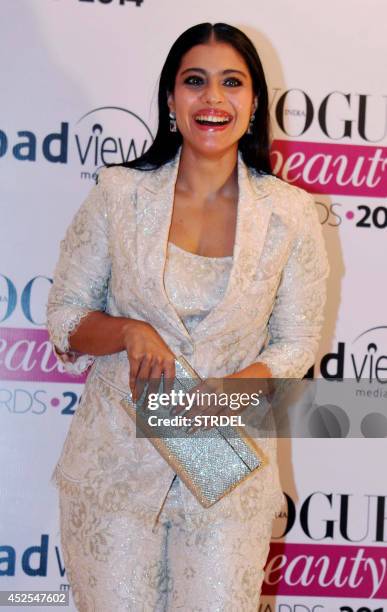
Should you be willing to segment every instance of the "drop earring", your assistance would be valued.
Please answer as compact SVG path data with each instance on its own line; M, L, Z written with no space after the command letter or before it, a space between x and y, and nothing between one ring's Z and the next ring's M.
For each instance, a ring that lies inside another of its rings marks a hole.
M171 111L169 114L170 122L169 121L170 132L177 132L176 117L176 113Z
M255 117L255 111L251 116L247 131L246 133L250 135L253 133L253 125Z

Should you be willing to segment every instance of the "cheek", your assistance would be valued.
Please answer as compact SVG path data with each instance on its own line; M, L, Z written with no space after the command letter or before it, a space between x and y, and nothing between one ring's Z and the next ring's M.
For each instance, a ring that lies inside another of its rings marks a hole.
M175 99L175 105L177 114L181 115L184 120L184 114L189 114L191 106L196 102L198 95L195 91L188 90L183 88L176 87L174 99Z
M230 101L234 108L236 112L238 119L238 123L248 123L250 119L251 114L250 110L252 106L252 98L250 94L243 93L233 96Z
M246 106L242 107L244 108L241 108L240 113L238 113L238 119L239 124L245 126L249 123L251 115L251 113L250 112L246 110Z
M187 138L192 129L192 115L193 111L198 105L198 95L194 92L184 92L184 95L178 96L175 97L175 104L178 127L182 134L184 134Z

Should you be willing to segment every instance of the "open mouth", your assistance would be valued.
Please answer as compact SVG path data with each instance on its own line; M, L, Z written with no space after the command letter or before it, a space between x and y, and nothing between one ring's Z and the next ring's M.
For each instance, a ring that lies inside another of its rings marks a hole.
M199 114L194 116L194 120L200 125L205 126L214 126L212 127L220 126L224 126L228 124L232 121L232 117L229 115L224 115L220 116L210 115Z

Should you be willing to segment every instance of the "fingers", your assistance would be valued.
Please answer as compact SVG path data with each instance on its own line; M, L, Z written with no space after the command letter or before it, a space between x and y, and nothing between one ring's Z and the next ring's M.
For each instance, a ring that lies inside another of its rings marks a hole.
M163 373L163 366L162 362L160 358L154 360L152 366L149 379L149 383L145 400L146 406L148 403L148 396L152 393L158 393L159 391L161 381L161 377Z
M171 391L173 384L173 380L175 376L174 367L175 356L174 355L158 332L149 324L143 321L139 321L131 320L135 324L130 327L130 333L126 334L125 339L125 343L130 369L129 384L133 400L136 401L140 398L150 378L153 379L155 384L152 383L152 391L156 386L156 381L160 379L162 375L169 380L167 386Z
M178 415L180 416L186 412L187 401L185 398L184 402L181 402L176 406L171 409L171 415L174 416ZM187 393L187 395L194 396L201 393L203 389L203 383L199 383L199 384L195 386L190 388L190 389ZM190 416L191 412L190 413L189 411L188 416ZM191 410L192 412L192 407Z
M172 390L175 376L175 364L174 357L172 353L166 357L152 355L148 353L143 355L133 355L128 356L130 365L130 371L129 384L132 394L133 400L137 401L141 396L147 383L149 383L147 391L147 396L150 392L154 393L158 392L162 375L163 375L166 382L166 387L162 390L168 394Z
M173 355L170 358L164 361L164 391L169 394L170 394L174 386L175 372L175 359Z
M152 368L152 355L144 355L141 361L137 374L135 381L135 393L136 399L140 398L143 392L145 387L149 380Z
M128 356L130 367L129 385L132 395L133 401L135 401L139 398L136 397L136 381L140 368L142 360L142 356L132 355L134 354L129 354Z

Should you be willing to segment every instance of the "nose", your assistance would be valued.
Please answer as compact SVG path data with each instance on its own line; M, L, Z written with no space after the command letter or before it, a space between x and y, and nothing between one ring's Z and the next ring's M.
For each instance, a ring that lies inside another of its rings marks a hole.
M209 82L207 86L203 92L203 101L208 104L212 105L213 104L220 104L223 100L223 95L217 83L213 83Z

